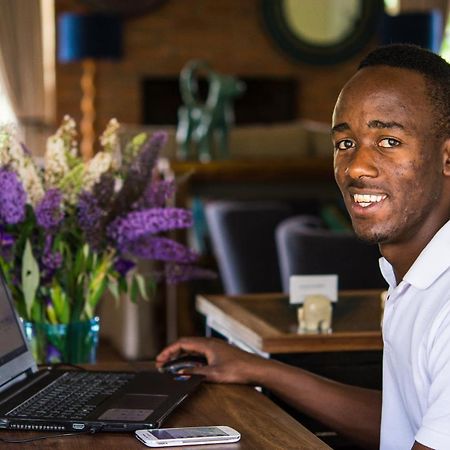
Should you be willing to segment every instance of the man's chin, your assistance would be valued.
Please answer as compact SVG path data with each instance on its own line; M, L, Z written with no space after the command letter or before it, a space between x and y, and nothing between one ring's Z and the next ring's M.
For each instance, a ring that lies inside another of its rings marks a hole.
M363 241L368 244L380 244L384 242L388 239L388 237L381 233L371 230L362 230L354 229L355 233L359 240Z

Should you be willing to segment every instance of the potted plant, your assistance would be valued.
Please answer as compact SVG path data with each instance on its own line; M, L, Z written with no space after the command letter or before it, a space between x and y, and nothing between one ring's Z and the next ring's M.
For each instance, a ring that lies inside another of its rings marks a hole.
M168 231L192 226L191 212L185 209L167 206L167 202L175 191L175 182L162 179L156 168L159 153L166 141L165 133L157 132L150 137L140 134L130 141L122 152L118 151L118 122L113 118L100 138L101 150L87 163L79 157L75 121L66 116L57 132L48 139L43 167L37 164L24 144L19 142L11 126L0 127L0 265L10 288L18 313L23 321L25 332L37 360L42 363L63 362L77 363L94 361L98 338L99 320L95 313L98 303L107 288L117 299L125 292L133 301L140 295L146 299L158 280L164 279L171 283L199 277L209 276L209 272L194 265L198 257L195 252L167 236ZM152 277L146 279L139 273L136 264L139 259L155 261Z

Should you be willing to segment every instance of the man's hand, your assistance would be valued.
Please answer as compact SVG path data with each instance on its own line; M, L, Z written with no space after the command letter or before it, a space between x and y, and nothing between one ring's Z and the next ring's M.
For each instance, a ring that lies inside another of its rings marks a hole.
M206 357L209 365L184 370L185 373L200 374L205 376L208 381L220 383L226 383L249 384L254 383L259 370L263 370L265 364L270 364L270 362L262 358L234 347L219 339L207 338L182 338L164 349L156 358L156 366L159 368L168 361L183 354L189 353L200 354Z

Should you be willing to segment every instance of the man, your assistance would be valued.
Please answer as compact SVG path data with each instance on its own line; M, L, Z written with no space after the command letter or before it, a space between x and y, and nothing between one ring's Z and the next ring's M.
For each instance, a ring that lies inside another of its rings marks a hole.
M191 371L204 374L210 382L249 383L266 387L301 411L324 423L366 448L399 449L450 449L450 116L450 65L436 55L414 46L394 45L377 49L364 60L355 74L341 91L334 110L332 132L335 176L357 235L368 242L378 242L381 254L380 267L390 287L383 320L383 393L345 385L325 379L297 368L242 352L219 341L201 338L183 339L166 348L157 358L158 366L180 352L199 352L207 357L208 365Z

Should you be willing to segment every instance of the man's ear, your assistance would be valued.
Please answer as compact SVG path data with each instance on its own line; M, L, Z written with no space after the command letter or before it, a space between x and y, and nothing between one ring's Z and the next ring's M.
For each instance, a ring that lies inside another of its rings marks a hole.
M444 142L443 153L443 174L450 177L450 138Z

